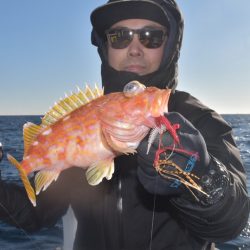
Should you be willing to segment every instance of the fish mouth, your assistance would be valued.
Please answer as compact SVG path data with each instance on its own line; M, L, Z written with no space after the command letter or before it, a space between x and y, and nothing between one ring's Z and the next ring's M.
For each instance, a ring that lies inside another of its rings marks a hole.
M165 115L163 114L168 112L168 106L169 98L171 91L170 89L160 89L162 90L158 90L157 93L155 93L153 101L150 104L150 117L147 118L149 127L154 127L156 126L155 119L161 116L163 116Z
M159 114L160 116L163 115L168 112L168 104L171 91L170 89L166 89L161 91L164 93L161 93L161 103L159 113L161 114Z

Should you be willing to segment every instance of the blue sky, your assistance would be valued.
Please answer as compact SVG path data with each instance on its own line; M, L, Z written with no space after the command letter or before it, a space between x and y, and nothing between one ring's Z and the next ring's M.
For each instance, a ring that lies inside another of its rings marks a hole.
M0 0L0 115L29 114L44 114L50 106L66 93L76 89L75 85L82 86L86 83L92 84L100 83L100 61L95 48L90 44L90 35L91 27L89 19L89 15L94 8L106 2L99 0ZM177 0L185 19L185 27L183 44L179 66L179 89L188 91L207 105L221 113L250 113L250 17L249 13L250 7L250 0Z

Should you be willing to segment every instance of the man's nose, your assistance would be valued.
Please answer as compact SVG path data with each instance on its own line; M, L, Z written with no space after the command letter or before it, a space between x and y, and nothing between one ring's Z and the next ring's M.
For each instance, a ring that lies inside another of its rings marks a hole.
M139 38L137 34L134 34L134 36L130 44L129 43L128 51L128 55L131 56L142 56L143 54L143 46L139 40Z

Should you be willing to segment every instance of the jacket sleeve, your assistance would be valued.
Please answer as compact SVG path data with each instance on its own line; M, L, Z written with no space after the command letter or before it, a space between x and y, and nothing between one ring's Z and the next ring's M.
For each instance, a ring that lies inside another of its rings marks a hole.
M61 217L67 210L69 202L69 193L67 184L68 184L71 177L70 171L63 171L60 175L57 181L51 184L46 191L40 193L37 197L37 206L33 207L27 196L26 192L23 187L16 184L10 183L6 183L0 180L0 220L1 220L18 228L21 228L27 231L32 232L36 231L44 227L49 227L54 225Z
M187 100L184 107L177 107L177 111L181 112L186 118L190 120L193 124L201 133L205 139L208 151L212 157L225 167L229 177L229 182L225 191L224 195L220 200L213 204L208 206L204 206L192 199L187 199L184 197L173 198L171 202L178 210L178 215L181 220L192 233L197 237L213 242L222 242L230 240L234 238L239 234L246 224L249 216L249 201L246 184L246 176L239 152L234 141L231 127L215 112L207 108L194 98L187 96Z

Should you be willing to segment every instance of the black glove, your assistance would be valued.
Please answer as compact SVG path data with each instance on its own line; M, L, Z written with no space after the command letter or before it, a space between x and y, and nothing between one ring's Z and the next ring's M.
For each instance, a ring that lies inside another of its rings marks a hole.
M148 140L147 136L140 144L137 149L138 155L138 176L141 183L148 192L163 195L180 195L189 190L189 193L200 194L206 201L210 195L205 192L209 190L206 187L209 177L210 172L212 173L217 172L213 169L215 165L207 150L206 144L203 137L197 129L186 119L181 114L172 112L165 115L165 116L173 126L179 124L179 129L176 130L179 140L179 144L176 143L171 135L167 131L155 139L147 155ZM159 148L159 140L161 136L161 147L167 149L165 153L161 153L159 157L159 161L154 161ZM162 160L167 163L159 166L157 172L155 166L155 165ZM194 187L189 186L189 184L193 185Z

